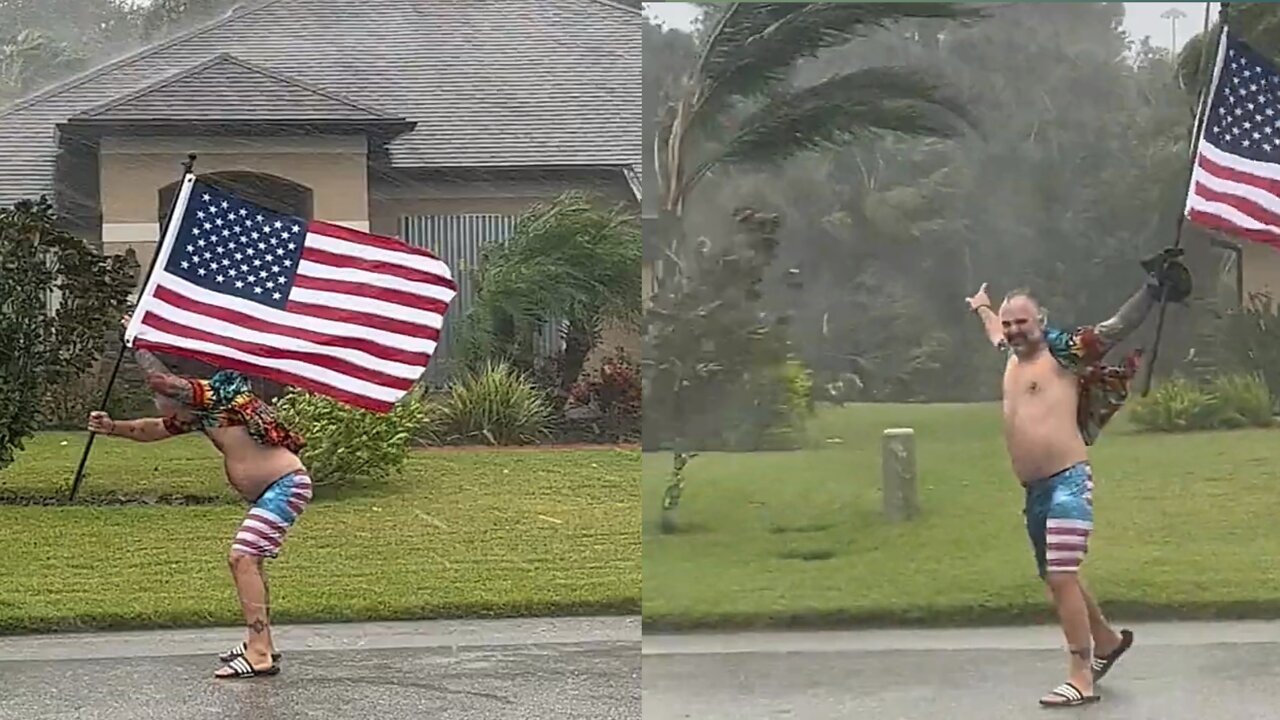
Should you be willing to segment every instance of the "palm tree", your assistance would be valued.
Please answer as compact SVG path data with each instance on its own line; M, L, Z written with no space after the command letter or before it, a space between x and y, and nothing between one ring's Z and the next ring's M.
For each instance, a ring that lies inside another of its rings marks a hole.
M535 204L521 216L509 242L486 247L480 265L476 302L469 320L470 359L504 357L525 370L534 362L533 330L550 322L561 322L561 338L564 343L559 381L561 401L579 377L592 350L599 344L603 327L612 322L633 323L639 318L642 244L639 218L622 207L605 207L583 192L567 192L549 203Z
M699 183L721 166L736 164L772 164L823 145L847 142L877 130L942 138L958 132L966 115L962 106L944 97L935 83L917 71L899 67L871 67L838 74L810 87L793 88L786 80L798 61L815 55L821 50L846 44L863 32L906 18L962 19L980 16L981 9L950 3L773 3L740 2L709 10L700 39L700 58L688 74L682 94L665 108L652 151L660 185L661 211L667 221L681 217L686 199Z

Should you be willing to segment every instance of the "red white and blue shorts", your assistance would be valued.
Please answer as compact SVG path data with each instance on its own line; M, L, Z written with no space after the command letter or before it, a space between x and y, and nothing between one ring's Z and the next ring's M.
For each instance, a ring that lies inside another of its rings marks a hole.
M1039 575L1045 579L1049 573L1078 573L1088 551L1089 540L1094 526L1093 500L1092 495L1094 487L1092 471L1089 462L1080 462L1048 478L1027 485L1025 510L1027 529L1034 551Z
M231 548L231 553L263 557L277 558L287 530L294 524L313 496L312 480L305 472L294 472L280 478L268 487L250 508L236 535Z

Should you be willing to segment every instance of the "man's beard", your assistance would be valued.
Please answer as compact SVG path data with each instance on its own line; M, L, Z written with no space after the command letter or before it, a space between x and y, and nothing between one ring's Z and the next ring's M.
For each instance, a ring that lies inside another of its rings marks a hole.
M1005 338L1017 356L1025 357L1033 355L1041 348L1042 343L1040 339L1033 339L1024 334Z

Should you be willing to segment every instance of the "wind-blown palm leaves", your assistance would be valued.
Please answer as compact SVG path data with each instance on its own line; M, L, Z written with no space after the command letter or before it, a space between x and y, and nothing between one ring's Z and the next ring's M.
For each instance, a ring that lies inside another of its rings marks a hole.
M681 215L685 199L699 182L723 164L774 163L804 151L847 141L877 130L919 135L946 136L959 132L966 122L964 108L945 96L934 82L915 70L897 67L878 67L853 70L804 88L787 87L787 81L796 63L825 49L843 45L866 32L904 18L959 19L977 17L981 10L950 3L731 3L709 20L698 63L690 72L683 95L665 110L654 149L664 212ZM734 114L746 114L735 122Z
M546 322L563 321L562 338L565 342L560 389L565 390L577 380L587 358L598 342L603 327L609 322L634 322L641 312L640 297L642 246L638 218L623 208L603 206L584 193L570 191L550 202L534 205L522 215L509 242L487 246L480 265L476 303L468 320L472 359L510 358L521 368L532 362L532 330Z

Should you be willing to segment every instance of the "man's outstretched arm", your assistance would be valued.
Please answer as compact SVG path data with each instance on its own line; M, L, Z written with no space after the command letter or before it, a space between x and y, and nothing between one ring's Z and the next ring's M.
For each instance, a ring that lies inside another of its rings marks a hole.
M114 420L107 413L99 411L90 414L88 429L93 433L125 438L138 442L154 442L190 432L195 429L194 425L174 418L146 418L131 420Z
M1112 317L1094 326L1096 332L1108 347L1118 344L1131 335L1145 321L1151 310L1158 302L1161 295L1161 288L1156 278L1149 276L1141 289L1127 300Z
M978 292L966 300L971 310L977 314L983 325L984 332L993 346L1003 349L1006 345L1000 320L998 315L992 307L987 292L987 284L983 283Z

